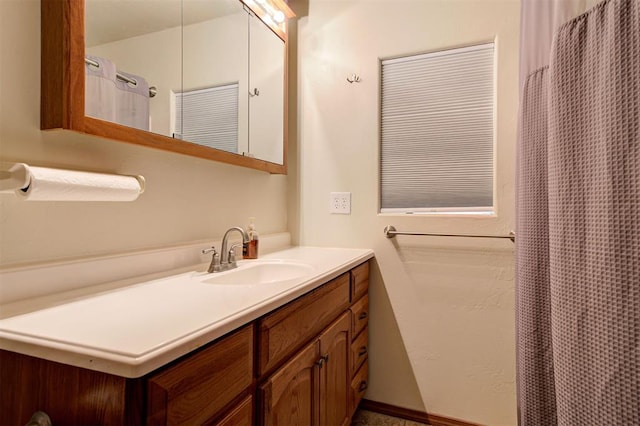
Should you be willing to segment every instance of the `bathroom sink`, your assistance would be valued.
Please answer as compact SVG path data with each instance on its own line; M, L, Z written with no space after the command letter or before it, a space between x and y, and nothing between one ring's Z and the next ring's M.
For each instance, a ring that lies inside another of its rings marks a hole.
M221 285L259 285L281 283L301 278L312 273L315 268L310 265L298 262L282 261L247 261L239 264L238 268L219 273L209 274L201 282L206 284Z

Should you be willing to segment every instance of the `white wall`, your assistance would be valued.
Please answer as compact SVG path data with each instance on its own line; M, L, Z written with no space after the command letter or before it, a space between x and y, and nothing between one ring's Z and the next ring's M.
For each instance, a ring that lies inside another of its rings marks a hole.
M147 180L147 191L136 201L128 203L23 202L8 194L0 194L0 266L120 252L220 237L229 226L247 224L248 217L255 216L258 230L265 234L287 230L287 178L252 170L134 145L60 131L42 132L39 127L40 89L40 0L1 0L0 6L0 160L25 162L36 165L125 174L143 174Z
M513 267L513 245L508 241L415 237L399 237L392 242L383 236L384 225L393 224L400 230L438 232L507 234L514 226L514 168L518 77L519 1L513 0L309 0L309 15L298 22L298 109L299 113L300 223L296 231L303 245L374 247L379 271L374 271L371 286L371 378L368 399L490 425L511 425L516 423ZM378 169L379 59L491 41L496 42L496 184L497 216L493 218L390 216L378 215ZM330 191L352 191L352 214L348 216L327 214ZM350 84L345 79L353 73L361 75L362 83Z

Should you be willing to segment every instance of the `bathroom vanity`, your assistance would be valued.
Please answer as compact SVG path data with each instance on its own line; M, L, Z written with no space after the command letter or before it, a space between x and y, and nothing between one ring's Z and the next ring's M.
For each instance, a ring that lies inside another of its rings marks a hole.
M54 424L123 424L314 425L348 425L355 410L367 387L369 258L374 254L369 250L345 250L342 256L316 249L297 248L282 252L298 261L305 257L319 259L313 270L299 279L290 279L282 286L263 283L262 288L229 289L232 285L204 284L219 292L219 298L232 291L245 292L246 309L231 313L220 305L221 300L212 300L208 326L169 340L160 332L165 345L132 357L99 355L96 344L91 350L77 342L63 349L52 335L47 342L40 331L39 346L25 335L21 316L0 319L0 381L4 390L0 405L0 424L26 424L34 411L46 411ZM117 297L136 297L132 290L162 292L162 286L178 285L171 277L115 291ZM167 309L164 318L157 318L160 325L193 321ZM116 343L135 337L135 324L128 330L122 329L123 339L113 338L112 352L117 356ZM275 288L273 294L261 293L270 285ZM186 283L183 292L188 292L192 284ZM114 297L113 292L95 297ZM201 280L216 274L198 275ZM72 304L92 301L90 297ZM79 328L83 318L77 318Z

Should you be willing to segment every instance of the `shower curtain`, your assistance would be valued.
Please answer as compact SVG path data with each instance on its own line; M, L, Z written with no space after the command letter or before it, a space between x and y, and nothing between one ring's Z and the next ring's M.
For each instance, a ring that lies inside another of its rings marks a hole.
M584 14L565 23L555 30L548 63L528 75L523 84L519 122L516 268L518 415L520 426L640 425L640 0L605 0ZM553 7L549 1L523 0L523 18L532 7Z
M116 92L115 88L116 74L116 67L114 63L108 59L87 55L87 58L98 64L97 67L91 64L85 63L85 115L112 122L116 122Z
M149 85L147 81L140 76L118 71L119 74L136 82L135 85L119 79L116 80L116 122L120 124L144 130L149 130Z
M107 59L95 56L87 55L86 57L99 65L97 66L85 63L85 115L143 130L149 130L149 84L144 78L118 70L113 62ZM125 81L119 76L133 80L135 84Z

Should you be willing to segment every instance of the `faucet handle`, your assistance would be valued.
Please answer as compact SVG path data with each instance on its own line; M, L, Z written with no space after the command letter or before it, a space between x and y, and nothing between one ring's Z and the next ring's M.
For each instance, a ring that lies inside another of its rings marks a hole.
M235 249L236 247L240 247L244 244L240 243L235 243L237 244L232 245L231 249L229 250L228 257L229 268L233 268L237 267L235 255Z
M204 249L200 252L202 252L202 254L207 254L212 252L217 253L217 252L214 245L210 248Z
M216 272L220 272L222 270L221 267L221 263L220 256L213 245L212 247L207 249L203 249L202 252L204 254L213 253L211 262L209 266L208 271L210 273Z

